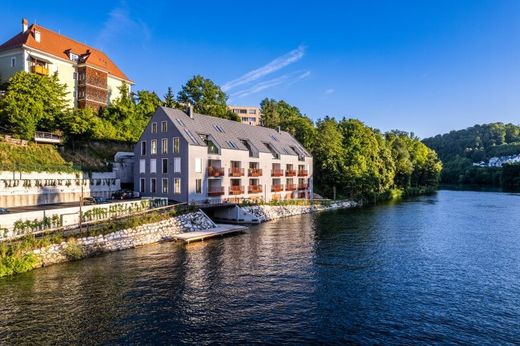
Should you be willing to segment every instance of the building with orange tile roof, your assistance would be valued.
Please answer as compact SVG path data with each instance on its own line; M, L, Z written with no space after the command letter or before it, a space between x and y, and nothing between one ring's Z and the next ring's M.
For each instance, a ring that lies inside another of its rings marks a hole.
M106 54L101 51L38 25L34 24L29 26L27 19L22 19L22 31L4 43L0 47L0 82L5 82L18 71L24 71L44 75L57 74L60 82L66 84L70 106L81 108L89 107L99 109L104 107L119 96L119 88L124 82L130 87L133 83L116 65Z

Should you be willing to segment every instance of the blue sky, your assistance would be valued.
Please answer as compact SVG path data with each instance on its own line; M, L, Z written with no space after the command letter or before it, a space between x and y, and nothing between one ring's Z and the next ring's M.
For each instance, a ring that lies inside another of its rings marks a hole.
M413 132L424 137L481 123L497 121L519 123L520 105L520 1L513 0L401 1L243 1L239 2L213 1L91 1L86 8L81 2L51 1L38 5L20 1L4 1L0 15L0 40L5 41L19 31L22 17L104 50L136 83L135 88L153 90L162 96L169 85L177 92L182 84L195 74L201 74L225 88L232 104L256 105L265 97L286 100L314 119L326 116L358 118L370 126L386 131L395 128Z

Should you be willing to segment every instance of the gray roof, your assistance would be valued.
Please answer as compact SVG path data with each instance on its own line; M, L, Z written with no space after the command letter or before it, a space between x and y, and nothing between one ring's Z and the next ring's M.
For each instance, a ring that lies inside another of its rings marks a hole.
M297 156L299 155L290 148L293 147L304 156L311 157L308 151L291 135L287 132L259 126L250 125L226 119L201 114L193 113L193 118L190 118L187 113L181 110L164 107L158 107L157 112L162 111L168 116L190 145L206 146L200 136L201 134L210 135L213 142L221 148L235 150L248 150L244 145L241 140L248 140L258 152L271 153L264 143L267 143L276 150L279 154Z

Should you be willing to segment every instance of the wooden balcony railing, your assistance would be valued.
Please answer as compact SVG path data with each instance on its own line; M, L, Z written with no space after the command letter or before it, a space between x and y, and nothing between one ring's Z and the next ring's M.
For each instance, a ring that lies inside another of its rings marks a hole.
M286 176L291 177L297 176L296 175L296 170L293 169L289 170L290 169L286 170Z
M284 187L284 185L282 184L273 184L272 187L272 192L279 192L283 191Z
M299 170L298 172L298 176L308 176L308 170L302 169L304 170Z
M262 185L249 185L248 188L248 193L261 193L263 192L262 187Z
M208 168L208 175L213 177L217 177L224 176L224 168L217 167L213 167L211 166L209 167Z
M280 177L284 175L284 170L282 169L273 169L271 175L271 176L276 177Z
M295 191L297 188L296 184L287 184L286 187L286 191Z
M262 169L256 168L249 168L248 171L248 176L253 177L259 177L263 175Z
M235 168L231 167L230 169L229 167L229 176L233 177L237 177L244 176L244 169L242 168Z
M236 195L243 194L244 192L244 186L230 186L229 189L229 195Z
M308 184L299 184L298 186L298 190L304 190L308 189Z
M217 196L224 195L225 192L224 187L209 187L208 192L208 196Z
M47 69L46 67L39 65L34 65L31 67L31 71L34 73L47 76L49 73L48 67Z

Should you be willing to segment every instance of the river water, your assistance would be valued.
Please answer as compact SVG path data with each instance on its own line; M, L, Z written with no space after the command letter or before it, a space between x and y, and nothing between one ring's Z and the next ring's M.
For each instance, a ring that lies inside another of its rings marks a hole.
M342 344L346 343L385 344L437 343L508 344L520 343L520 195L492 192L442 191L433 196L421 197L408 201L354 210L342 210L287 218L251 227L250 233L192 244L162 243L41 269L13 277L0 279L0 344L28 344L187 343Z

